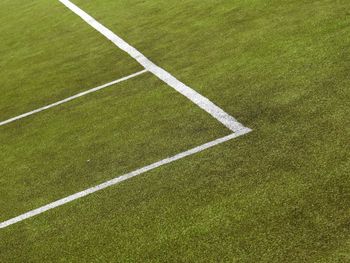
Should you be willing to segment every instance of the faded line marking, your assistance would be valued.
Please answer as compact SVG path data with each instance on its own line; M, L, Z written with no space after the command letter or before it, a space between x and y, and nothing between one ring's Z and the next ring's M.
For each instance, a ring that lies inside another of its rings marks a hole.
M146 69L180 93L207 112L233 132L237 132L242 130L251 131L251 129L245 127L234 118L212 102L207 98L200 94L177 79L168 72L153 63L140 52L122 39L110 30L97 21L91 16L74 4L68 0L58 0L92 27L103 35L121 49L127 53L142 65Z
M148 72L146 69L141 71L140 71L114 81L105 84L88 90L77 94L67 98L48 105L42 107L26 113L20 115L1 122L0 121L0 126L1 126L29 116L46 110L62 104L78 98L86 95L103 89L118 83L128 80L132 78Z
M98 185L79 192L66 197L23 214L8 220L0 223L0 229L5 228L11 225L40 214L50 210L86 196L122 182L162 166L173 162L191 155L198 153L207 149L236 138L249 132L249 131L244 130L212 141L196 147L173 156L143 167L131 172L115 178Z

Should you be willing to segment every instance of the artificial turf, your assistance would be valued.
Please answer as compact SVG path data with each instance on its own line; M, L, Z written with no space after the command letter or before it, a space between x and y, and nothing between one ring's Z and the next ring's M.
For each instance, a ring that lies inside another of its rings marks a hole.
M152 60L213 101L255 131L248 135L163 167L103 191L9 227L0 231L0 261L12 262L269 262L350 262L350 210L349 115L350 55L348 51L350 46L350 2L343 0L298 0L176 1L76 0L78 5L137 48ZM115 94L117 103L132 111L140 109L143 101L149 106L144 109L148 114L143 123L145 132L130 130L127 122L119 121L107 127L125 126L124 136L132 141L144 138L140 148L106 140L106 148L92 147L91 151L103 154L112 151L116 156L124 154L112 146L118 146L133 153L153 143L154 159L163 152L171 153L179 139L182 147L227 131L216 125L199 110L192 115L192 105L178 97L179 103L171 103L176 94L165 86L157 85L162 91L149 90L148 74L115 90L89 98L75 111L70 109L74 104L41 116L35 121L27 120L8 127L0 127L1 137L7 142L8 160L18 151L17 136L22 143L32 143L23 148L28 155L36 139L35 131L57 131L59 136L74 128L77 138L80 125L64 121L70 113L85 125L96 118L93 114L85 115L85 111L93 110L100 101L106 104L97 134L91 133L92 138L113 137L114 132L105 133L102 124L113 115L109 94ZM167 131L167 118L158 120L154 111L167 107L170 116L182 119L184 114L190 114L181 125L184 134L171 144L165 139L157 143L144 137L158 126ZM121 167L95 164L104 171L89 174L92 180L102 180L107 173L134 167L139 163L131 162ZM84 136L81 155L70 156L74 160L85 159L90 139ZM1 204L0 213L10 215L13 204ZM67 188L89 183L86 179L78 178L75 186L68 180ZM127 94L142 85L144 79L146 88L133 96ZM1 172L1 181L10 182L10 174ZM211 129L202 131L203 137L198 137L200 124ZM134 159L140 163L149 157L141 155ZM6 166L7 171L16 171L15 160L12 166ZM43 180L43 176L37 177L32 173L28 179ZM117 115L128 116L123 109L117 109ZM30 185L41 188L39 182L29 180ZM75 17L67 10L61 9L64 15ZM81 30L87 30L88 25L81 21ZM6 195L6 189L1 189L1 201ZM22 200L21 209L32 200ZM61 124L53 128L56 117ZM115 49L107 40L106 48ZM57 141L58 148L66 142ZM26 126L30 133L26 135Z

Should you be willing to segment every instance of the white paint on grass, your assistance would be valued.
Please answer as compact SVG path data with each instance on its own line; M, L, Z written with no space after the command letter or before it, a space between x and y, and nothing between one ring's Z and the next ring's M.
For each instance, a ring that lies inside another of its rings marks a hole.
M86 95L100 90L108 87L121 82L125 81L142 74L148 71L146 69L135 73L119 79L94 88L88 90L77 94L67 98L48 105L42 107L26 113L20 115L1 122L0 121L0 126L1 126L29 116L46 110L78 98Z
M91 16L74 4L68 0L58 0L63 4L80 17L87 23L111 41L118 47L127 53L142 65L146 69L151 72L160 79L193 102L207 112L233 132L238 132L242 130L247 131L251 131L250 129L245 127L235 119L208 99L186 85L177 79L168 72L156 65L152 62L136 49L130 45L110 30L97 21Z
M40 214L73 201L104 189L117 184L124 181L152 170L164 165L171 163L178 160L197 153L217 145L229 141L250 131L244 130L232 134L215 140L183 152L173 156L143 167L131 172L115 178L98 185L79 192L66 197L23 214L16 217L0 223L0 229L7 227L11 225Z
M0 229L5 228L11 225L35 216L60 206L104 189L167 164L197 153L250 132L252 129L245 127L232 117L205 97L178 80L168 72L154 64L141 53L94 19L92 17L68 0L58 0L79 16L90 25L114 43L118 47L126 52L141 64L146 69L144 70L123 78L92 89L78 94L66 99L27 113L21 115L6 121L0 122L0 126L61 104L71 100L120 82L149 71L180 93L185 96L201 108L210 114L234 133L199 146L141 168L110 180L98 185L71 195L8 220L0 223Z

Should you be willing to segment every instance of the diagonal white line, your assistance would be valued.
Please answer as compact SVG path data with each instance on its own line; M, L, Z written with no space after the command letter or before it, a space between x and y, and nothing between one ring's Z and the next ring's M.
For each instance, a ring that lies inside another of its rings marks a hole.
M141 53L94 19L89 15L68 0L58 0L60 1L90 25L114 43L118 47L126 52L146 68L144 70L123 78L75 95L66 99L46 106L41 108L21 115L6 121L0 122L0 126L50 108L95 91L99 90L149 71L180 93L185 96L201 108L210 114L228 128L234 132L233 134L223 137L162 160L115 178L93 187L87 189L25 213L16 217L0 223L0 228L4 228L24 220L35 216L60 206L104 189L167 164L197 153L250 132L251 130L241 124L235 119L209 100L183 83L178 80L169 73L156 65L148 59Z
M156 65L152 62L140 52L122 39L110 30L97 21L91 16L74 4L68 0L58 0L73 12L83 19L84 21L111 41L118 47L127 53L142 65L146 69L180 93L186 97L198 106L207 112L233 132L237 132L241 130L251 131L249 128L245 127L234 118L212 102L207 98L200 94L177 79L168 72Z
M20 115L1 122L0 121L0 126L1 126L29 116L43 111L54 107L59 105L70 101L86 95L100 90L108 87L121 82L125 81L142 74L147 72L146 68L145 70L140 71L114 81L105 84L88 90L77 94L67 98L48 105L42 107L26 113Z
M40 214L73 201L104 189L117 184L124 181L152 170L164 165L171 163L178 160L197 153L225 142L247 133L250 131L244 130L239 132L231 134L227 136L220 138L204 144L170 157L164 159L131 172L115 178L98 185L79 192L58 200L13 218L6 221L0 223L0 229L7 227L11 225Z

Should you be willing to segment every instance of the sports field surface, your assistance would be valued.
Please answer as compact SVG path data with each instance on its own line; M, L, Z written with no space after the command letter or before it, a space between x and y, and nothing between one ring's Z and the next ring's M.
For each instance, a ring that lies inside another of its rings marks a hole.
M0 262L289 262L350 263L350 3L346 0L141 0L0 0Z

